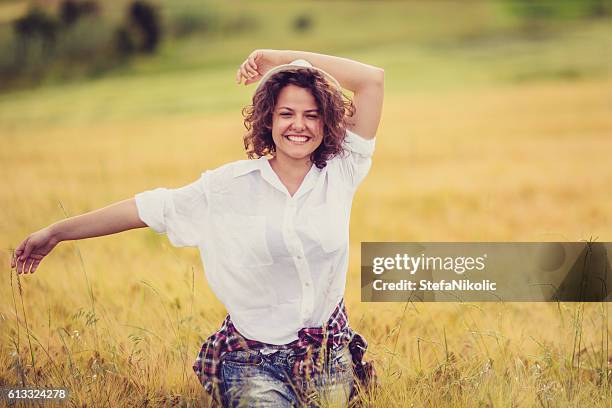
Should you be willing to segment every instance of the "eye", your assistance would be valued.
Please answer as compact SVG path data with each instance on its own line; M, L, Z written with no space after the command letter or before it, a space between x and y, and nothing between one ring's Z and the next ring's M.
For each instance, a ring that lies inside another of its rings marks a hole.
M318 115L307 115L307 118L312 119L318 119Z
M291 113L287 112L281 112L280 115L282 117L287 117L291 116Z

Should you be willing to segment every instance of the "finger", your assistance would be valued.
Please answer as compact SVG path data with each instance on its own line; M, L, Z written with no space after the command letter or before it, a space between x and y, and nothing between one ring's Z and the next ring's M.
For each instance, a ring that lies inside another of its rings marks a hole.
M16 249L14 254L15 256L15 258L20 258L23 253L25 246L28 240L29 239L24 239Z
M244 64L246 69L249 74L250 77L252 77L258 74L256 68L254 68L253 64L249 58Z
M11 268L16 268L18 266L19 260L19 256L18 254L14 254L12 259L11 262Z
M27 270L30 272L28 273L33 273L35 269L35 265L37 265L41 262L41 258L37 256L35 257L30 257L31 261L29 266Z
M245 80L249 78L250 76L250 75L247 70L246 65L243 63L241 66L241 74L245 79Z
M19 252L15 251L14 256L13 254L12 267L13 268L17 267L20 256L22 252L21 251Z
M32 268L30 272L30 273L34 273L38 267L39 263L40 265L41 260L35 260L33 263Z
M245 75L247 79L257 75L257 71L251 68L250 64L248 59L243 62L242 66L246 75Z
M25 260L29 257L33 249L33 245L31 243L29 239L27 243L26 243L24 251L22 255L21 256L22 259Z
M240 66L239 67L237 73L237 79L238 84L241 84L242 82L243 77L244 77L242 69L242 65Z
M255 60L255 56L251 56L248 60L249 64L251 67L253 69L257 71L258 68L257 67Z
M263 54L263 53L259 51L255 51L257 52L253 52L249 57L256 63L259 59L260 60Z
M33 248L33 246L27 238L23 252L20 256L18 262L18 273L27 273L27 269L25 269L25 264L28 260L31 252Z
M254 77L248 79L245 83L245 85L248 85L256 82L262 77L259 74Z
M34 260L33 258L29 257L25 263L24 265L23 272L25 274L29 273L29 271Z

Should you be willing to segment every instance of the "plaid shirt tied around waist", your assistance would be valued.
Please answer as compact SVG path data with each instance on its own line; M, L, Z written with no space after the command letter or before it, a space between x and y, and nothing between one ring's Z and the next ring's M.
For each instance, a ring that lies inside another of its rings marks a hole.
M296 358L293 364L293 374L295 378L303 379L307 381L316 374L323 372L325 361L325 350L337 350L348 345L352 358L354 374L363 389L368 389L375 384L376 379L373 365L369 362L364 362L363 357L367 348L367 343L364 338L349 327L345 305L343 298L336 307L325 326L300 329L298 333L298 339L286 345L272 345L244 338L236 329L228 315L225 319L220 329L204 342L195 362L193 368L200 382L208 393L216 397L215 392L220 382L220 368L222 357L227 353L234 351L259 350L266 348L291 349L295 352Z

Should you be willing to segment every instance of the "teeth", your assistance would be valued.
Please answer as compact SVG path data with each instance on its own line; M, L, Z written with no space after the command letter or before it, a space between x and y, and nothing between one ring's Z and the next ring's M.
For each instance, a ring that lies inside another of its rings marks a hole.
M288 139L295 142L306 142L309 138L305 136L295 136L291 135L293 136L287 136Z

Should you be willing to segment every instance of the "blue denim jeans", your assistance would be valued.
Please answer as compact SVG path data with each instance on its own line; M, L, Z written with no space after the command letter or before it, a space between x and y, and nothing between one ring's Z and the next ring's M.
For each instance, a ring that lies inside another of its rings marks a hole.
M294 350L270 349L229 352L223 356L221 364L221 394L223 407L293 407L312 406L347 407L353 386L352 358L348 346L336 351L331 350L326 368L307 383L304 379L294 378L292 371L295 355Z

